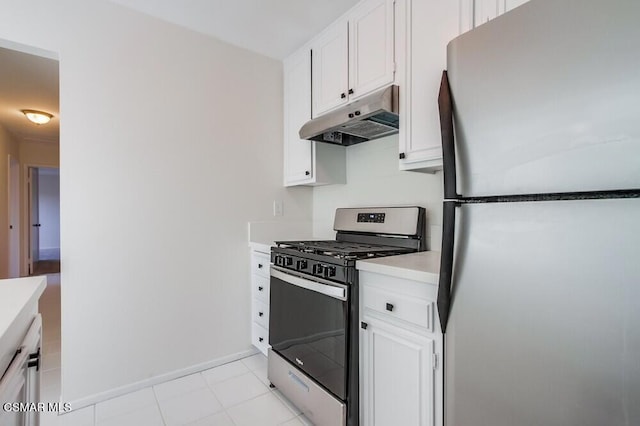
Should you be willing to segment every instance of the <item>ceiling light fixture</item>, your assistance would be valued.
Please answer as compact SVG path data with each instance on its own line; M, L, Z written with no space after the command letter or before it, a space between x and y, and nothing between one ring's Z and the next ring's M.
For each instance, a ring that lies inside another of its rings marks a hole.
M27 109L21 111L26 117L30 121L38 125L45 124L49 122L53 116L52 114L45 112L36 110L32 110Z

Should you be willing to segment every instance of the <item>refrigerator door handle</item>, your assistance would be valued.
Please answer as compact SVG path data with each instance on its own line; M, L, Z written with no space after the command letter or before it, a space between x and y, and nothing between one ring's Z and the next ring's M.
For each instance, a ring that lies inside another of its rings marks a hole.
M439 279L437 299L437 304L440 323L442 332L445 334L449 315L451 302L451 295L452 275L454 252L455 228L455 213L457 205L456 201L445 201L443 204L443 232L441 254Z
M455 148L454 139L453 112L453 103L450 90L447 71L443 70L438 100L442 145L443 165L444 199L447 200L457 199L460 197L457 193Z

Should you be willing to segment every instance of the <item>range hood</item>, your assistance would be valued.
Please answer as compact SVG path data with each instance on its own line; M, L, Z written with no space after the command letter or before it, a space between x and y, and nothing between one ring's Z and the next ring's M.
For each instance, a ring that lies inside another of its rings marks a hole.
M397 133L399 124L398 109L399 99L398 86L392 85L364 97L306 123L299 131L300 138L310 140L347 146L379 138Z

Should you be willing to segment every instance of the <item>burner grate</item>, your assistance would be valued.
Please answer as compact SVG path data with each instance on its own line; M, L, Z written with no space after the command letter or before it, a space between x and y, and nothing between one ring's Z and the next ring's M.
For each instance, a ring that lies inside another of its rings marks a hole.
M293 249L303 253L310 253L338 258L353 259L368 257L372 257L383 254L408 252L413 250L399 248L394 246L349 242L330 240L311 240L307 241L276 241L277 247L287 249Z

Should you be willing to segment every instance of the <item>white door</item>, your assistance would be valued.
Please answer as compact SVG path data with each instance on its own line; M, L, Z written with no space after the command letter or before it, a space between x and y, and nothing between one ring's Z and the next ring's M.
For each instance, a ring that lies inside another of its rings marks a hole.
M348 31L346 22L341 22L326 31L312 46L312 56L313 116L316 117L329 110L346 103L348 99Z
M28 170L28 193L29 223L29 258L28 260L29 274L33 273L34 265L39 259L39 206L38 183L38 169L30 167Z
M14 278L19 277L20 273L20 203L19 196L20 192L19 179L19 162L14 156L8 155L8 206L9 228L9 243L8 248L9 263L8 278Z
M434 422L434 373L433 366L434 340L380 320L365 315L363 319L367 329L361 329L361 370L362 382L361 397L363 424L369 426L401 425L406 426L432 426Z
M300 139L299 130L311 117L311 52L306 49L286 60L284 73L285 120L284 124L285 130L285 140L284 145L285 153L285 171L284 182L286 186L314 180L313 157L313 142Z
M350 100L365 95L394 81L394 0L372 0L361 3L359 7L355 9L349 22L349 93Z

